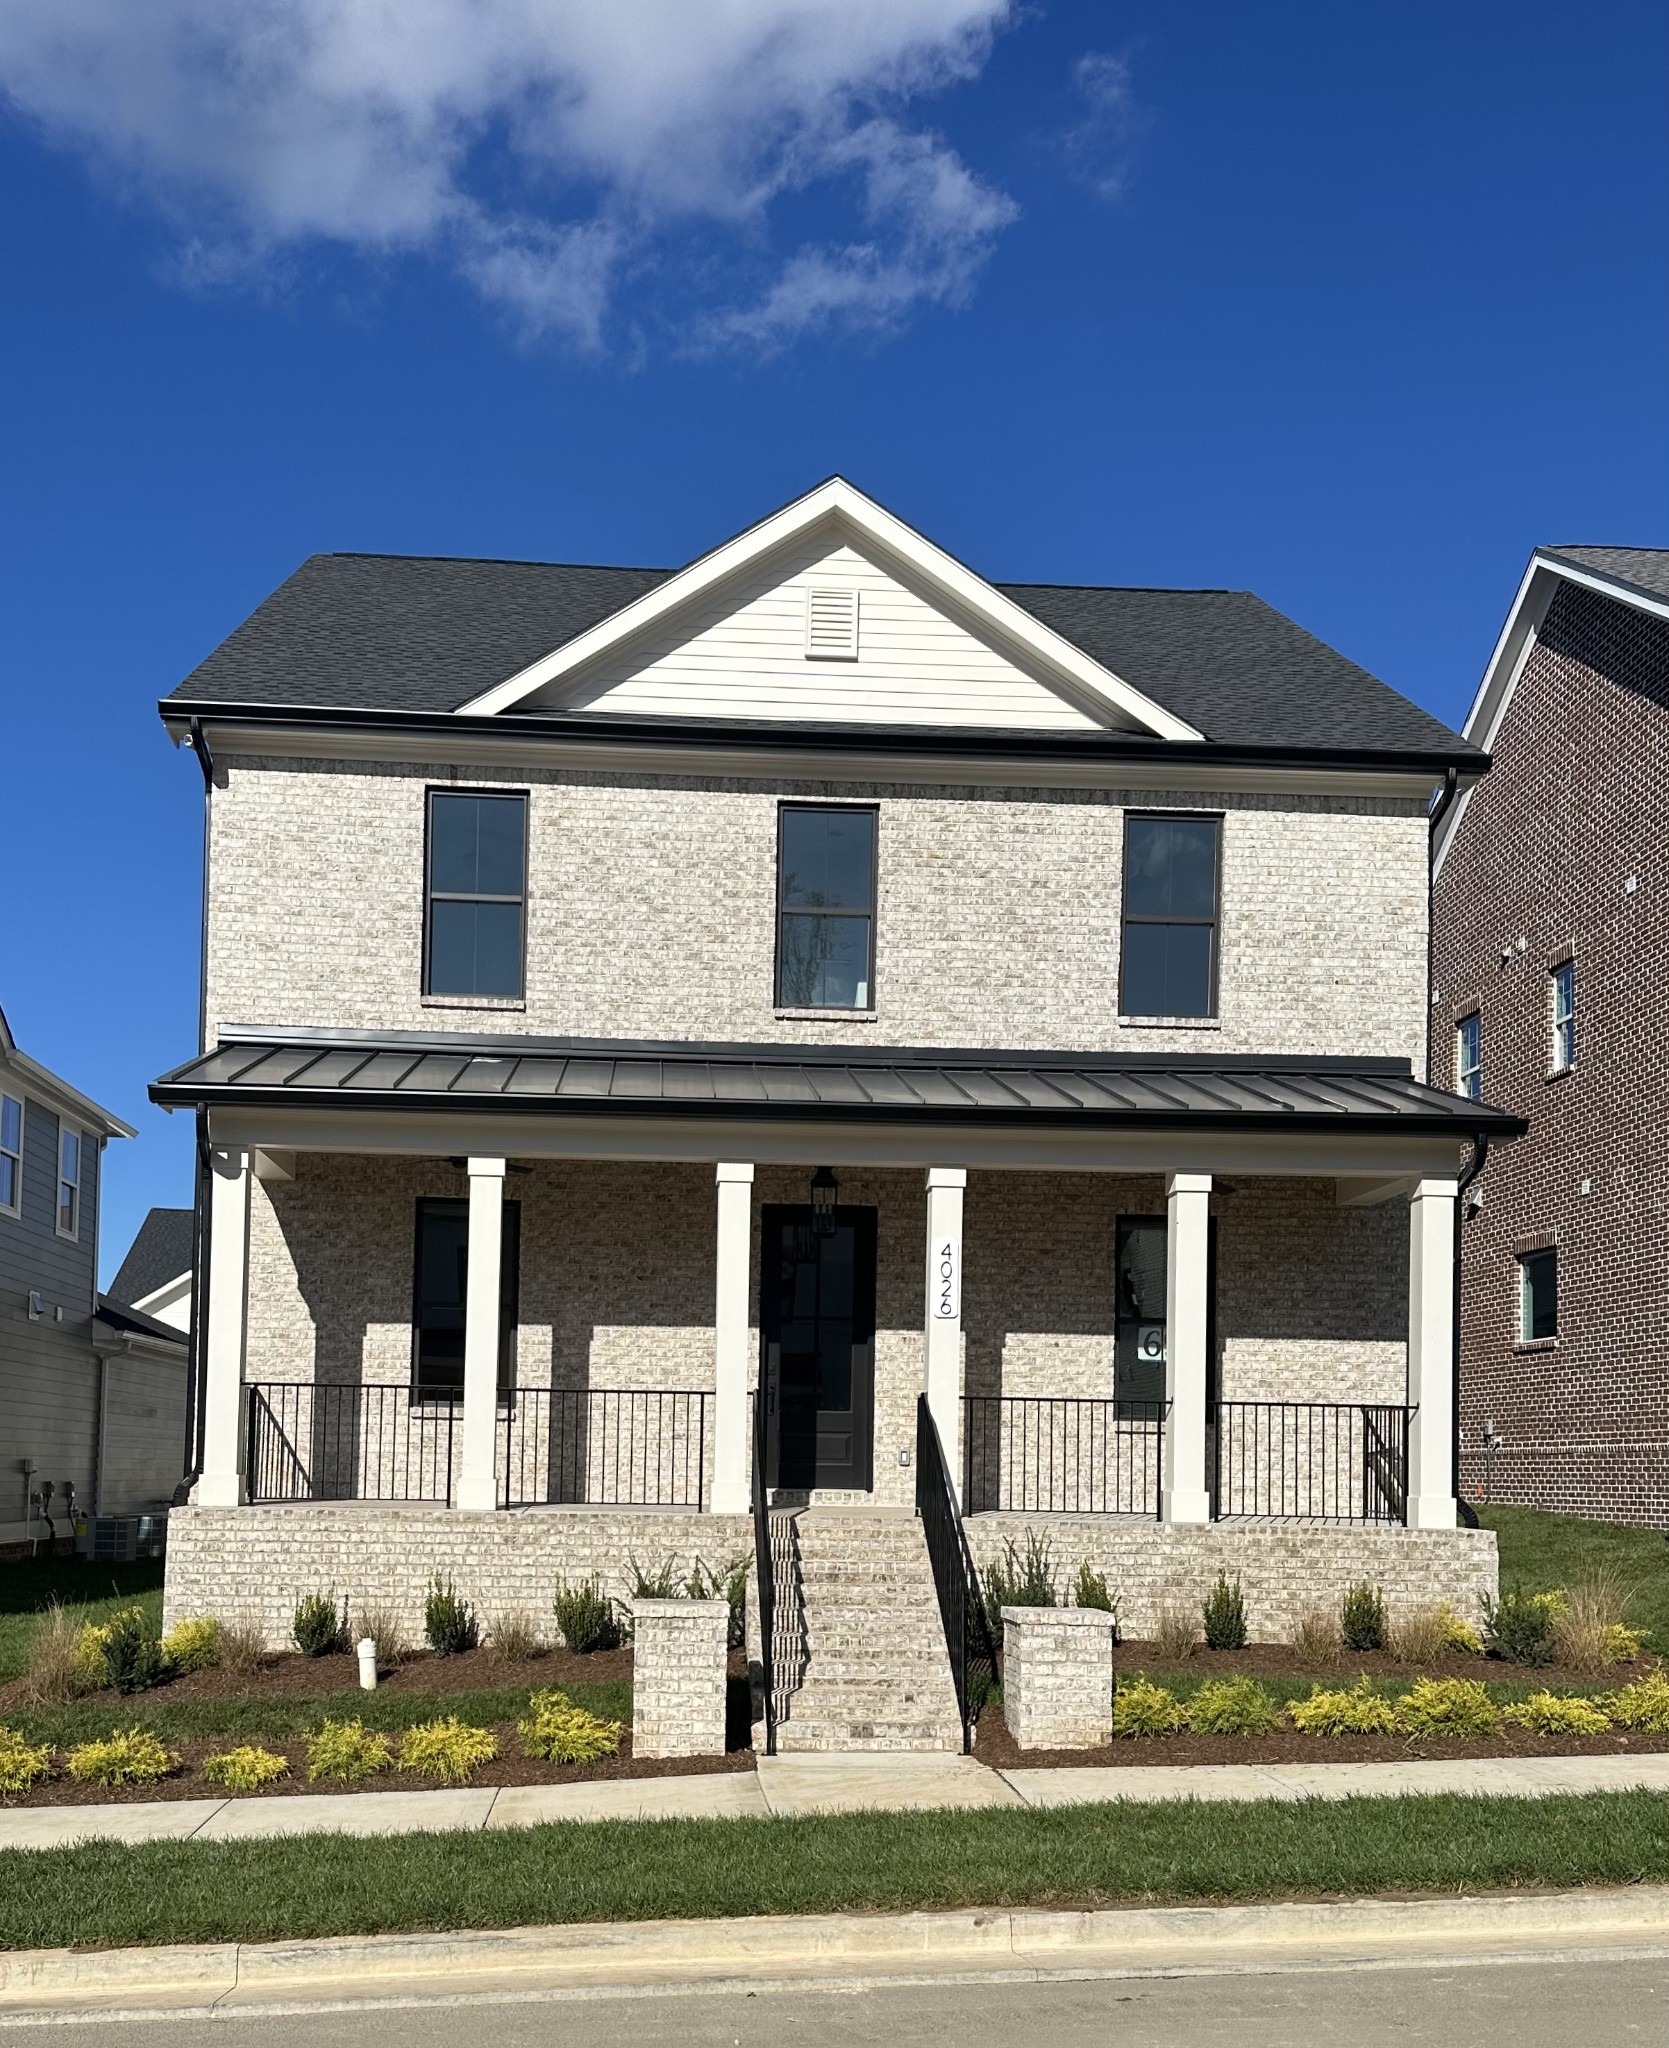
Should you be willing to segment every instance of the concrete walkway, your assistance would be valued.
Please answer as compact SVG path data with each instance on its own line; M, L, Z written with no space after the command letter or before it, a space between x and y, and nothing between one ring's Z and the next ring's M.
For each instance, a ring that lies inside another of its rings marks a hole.
M372 1835L535 1826L544 1822L689 1818L758 1818L867 1810L904 1811L978 1807L1043 1808L1112 1802L1305 1800L1449 1793L1529 1797L1634 1790L1669 1791L1669 1752L1623 1755L1249 1765L1019 1768L998 1772L963 1756L857 1753L760 1758L757 1771L609 1780L551 1786L252 1797L0 1810L0 1849L54 1849L77 1841L224 1840L320 1833Z

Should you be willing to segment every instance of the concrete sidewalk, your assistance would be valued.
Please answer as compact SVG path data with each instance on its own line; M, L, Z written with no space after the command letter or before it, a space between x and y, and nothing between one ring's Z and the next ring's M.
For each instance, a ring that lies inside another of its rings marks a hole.
M1042 1808L1111 1802L1304 1800L1448 1793L1532 1797L1642 1789L1669 1792L1669 1752L1625 1755L1249 1765L1019 1768L998 1772L964 1756L866 1753L760 1758L758 1770L525 1787L250 1797L0 1809L0 1849L51 1849L79 1841L224 1840L321 1833L372 1835L535 1826L547 1822L686 1818L745 1818L877 1810L902 1812L977 1807Z

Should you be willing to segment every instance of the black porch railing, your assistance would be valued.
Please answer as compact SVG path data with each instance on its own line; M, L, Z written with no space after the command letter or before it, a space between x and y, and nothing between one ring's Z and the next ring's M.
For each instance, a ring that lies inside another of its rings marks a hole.
M416 1404L406 1385L303 1383L258 1383L248 1386L246 1485L251 1502L359 1500L445 1503L453 1499L462 1434L461 1403Z
M752 1440L752 1510L755 1550L756 1595L759 1619L758 1661L760 1666L766 1755L775 1755L777 1722L774 1661L774 1638L776 1615L776 1589L772 1554L769 1506L765 1478L763 1403L756 1400Z
M917 1504L935 1583L964 1738L964 1751L971 1750L974 1717L996 1680L996 1662L979 1587L939 1434L925 1394L917 1401Z
M1263 1517L1400 1524L1406 1517L1409 1428L1413 1408L1398 1405L1259 1402L1218 1403L1212 1445L1214 1511L1218 1518Z
M710 1392L685 1390L519 1388L499 1418L500 1500L509 1507L558 1503L701 1508L705 1501Z
M964 1398L964 1505L967 1512L1005 1511L1124 1514L1158 1518L1166 1403L1108 1399L1014 1396L968 1396Z

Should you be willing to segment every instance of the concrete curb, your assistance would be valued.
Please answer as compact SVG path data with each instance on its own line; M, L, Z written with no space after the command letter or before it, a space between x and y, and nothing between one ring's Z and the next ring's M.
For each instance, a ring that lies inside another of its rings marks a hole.
M184 2016L249 2009L322 2009L488 1998L533 1998L672 1988L785 1987L954 1978L1014 1979L1407 1964L1422 1959L1471 1960L1583 1949L1669 1950L1669 1886L1526 1896L1083 1911L974 1911L578 1925L452 1934L391 1935L257 1944L215 1944L97 1952L43 1950L0 1953L0 2026L74 2016Z

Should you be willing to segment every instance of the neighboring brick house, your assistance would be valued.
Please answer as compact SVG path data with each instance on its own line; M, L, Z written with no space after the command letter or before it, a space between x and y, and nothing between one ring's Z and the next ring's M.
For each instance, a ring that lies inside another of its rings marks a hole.
M677 572L334 555L310 560L160 707L171 734L194 745L208 790L205 1046L152 1092L199 1119L205 1168L197 1491L170 1533L169 1613L248 1607L280 1639L297 1594L323 1585L418 1616L429 1573L447 1571L487 1616L548 1608L552 1576L752 1552L786 1635L771 1659L785 1742L935 1746L963 1739L962 1638L944 1630L967 1546L980 1561L1031 1528L1106 1571L1139 1631L1164 1597L1197 1599L1221 1567L1240 1572L1260 1636L1367 1574L1400 1606L1445 1595L1469 1607L1495 1577L1493 1537L1456 1528L1451 1394L1454 1167L1462 1140L1519 1129L1501 1112L1425 1085L1428 806L1439 783L1479 776L1485 756L1247 593L990 585L838 479Z
M1465 1494L1620 1521L1669 1526L1669 682L1669 550L1565 546L1533 555L1465 729L1494 759L1489 778L1447 807L1434 832L1432 1083L1474 1089L1528 1120L1529 1137L1490 1159L1468 1195L1462 1233L1461 1464Z

